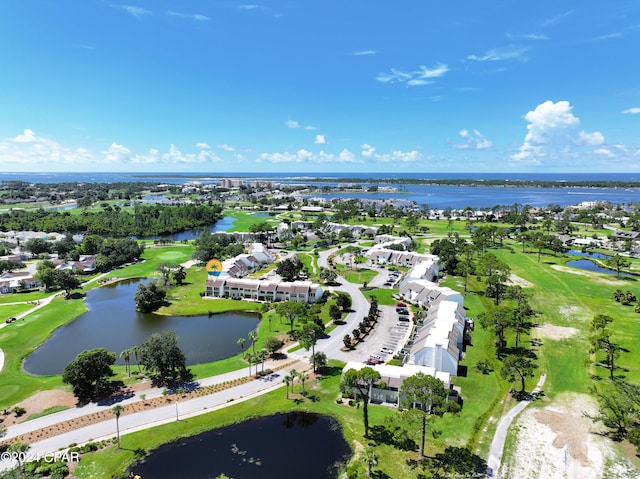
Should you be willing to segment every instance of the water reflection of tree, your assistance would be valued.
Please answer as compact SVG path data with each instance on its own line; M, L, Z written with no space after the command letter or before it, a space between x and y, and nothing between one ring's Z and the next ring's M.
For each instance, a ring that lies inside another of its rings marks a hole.
M318 414L313 414L301 412L291 412L286 414L283 424L286 428L292 428L297 424L300 428L304 428L310 426L314 424L318 421Z

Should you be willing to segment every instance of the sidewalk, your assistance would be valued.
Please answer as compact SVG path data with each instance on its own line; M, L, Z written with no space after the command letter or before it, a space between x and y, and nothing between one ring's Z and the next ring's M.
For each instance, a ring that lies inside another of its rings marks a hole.
M130 397L124 397L120 400L109 401L108 404L91 403L81 407L76 407L13 425L8 427L6 435L1 439L5 441L15 437L60 423L70 421L83 416L110 409L117 404L123 406L141 401L139 394L135 394ZM216 398L222 395L225 403L228 399L238 399L248 394L254 393L273 386L275 382L270 382L256 379L247 383L206 396L186 401L184 404L200 404L196 401L204 401L209 408L218 403ZM248 369L243 369L194 381L196 387L209 386L248 376ZM294 368L301 370L309 367L308 363L297 362L277 372L279 381L276 383L282 383L283 375ZM164 387L155 387L144 391L147 400L163 396ZM274 369L284 363L282 362L271 361L265 363L265 369ZM186 406L184 413L196 411L198 407ZM143 413L159 410L164 408L153 408ZM122 416L121 422L125 417L135 416L139 413Z

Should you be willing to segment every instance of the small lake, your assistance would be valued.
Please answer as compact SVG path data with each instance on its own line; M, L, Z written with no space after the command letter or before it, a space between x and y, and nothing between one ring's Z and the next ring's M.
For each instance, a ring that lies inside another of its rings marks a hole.
M329 479L338 477L339 472L351 455L351 450L343 437L339 423L331 417L308 413L293 412L249 420L241 423L217 429L161 446L150 454L142 463L132 466L131 471L143 478L164 479L184 478L195 479L214 479L222 473L234 479L251 479L280 478L304 476L304 479Z
M65 366L84 350L103 347L116 353L116 364L125 364L118 356L122 350L141 344L151 334L165 330L174 330L179 338L179 346L185 353L188 365L210 362L226 358L242 352L236 340L241 337L247 338L249 332L257 328L259 321L257 315L249 313L231 312L220 314L183 317L146 314L135 311L134 296L140 280L129 280L97 288L88 292L85 301L89 311L56 330L47 340L25 359L23 366L27 372L37 375L61 374ZM251 346L248 338L245 346Z
M149 240L168 239L174 242L181 242L185 240L194 240L200 235L202 230L208 229L212 233L219 233L226 232L233 227L235 220L234 216L225 216L209 227L204 227L197 229L191 229L180 232L160 236L142 237L140 239ZM257 213L251 216L258 218L269 217L268 213ZM261 222L264 220L256 220L256 224ZM138 239L135 236L133 239Z
M617 272L614 270L606 268L599 266L590 260L586 259L577 260L568 262L565 264L568 266L593 272L617 275ZM631 275L623 273L619 273L621 277L630 277Z
M575 256L585 257L595 259L608 259L612 257L610 255L602 254L603 253L585 251L585 252L577 250L572 249L568 251L567 250L567 254Z

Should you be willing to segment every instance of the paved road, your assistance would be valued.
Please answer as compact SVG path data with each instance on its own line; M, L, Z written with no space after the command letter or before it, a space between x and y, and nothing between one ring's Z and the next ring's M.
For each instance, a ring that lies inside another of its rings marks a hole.
M276 389L283 386L283 377L293 369L301 371L310 369L308 364L295 361L292 364L276 372L272 380L258 379L209 395L188 400L174 402L173 396L167 406L159 407L121 417L119 422L121 435L213 411ZM66 448L72 443L81 444L90 440L96 441L114 437L116 433L115 419L98 423L78 429L41 441L32 443L29 452L42 455ZM109 410L116 404L124 405L139 401L139 396L133 396L120 401L107 404L98 404L92 403L83 407L70 409L15 425L9 427L4 440L54 424L66 421L101 410ZM215 384L247 375L249 369L244 369L200 380L198 384L203 386ZM145 391L148 399L162 395L162 388L155 388ZM1 461L0 470L4 470L14 466L10 461ZM278 366L278 361L265 363L265 368Z
M530 395L515 406L505 415L500 420L491 445L487 470L487 477L498 478L504 446L508 430L513 420L529 403L535 399L540 392L546 379L546 375L542 374L535 388Z
M316 352L324 352L328 358L346 361L351 359L347 353L341 351L344 345L343 338L346 334L350 334L369 313L370 303L360 290L361 285L354 284L347 281L339 275L336 280L339 286L330 287L329 290L345 292L351 296L352 300L352 311L346 316L344 324L338 326L332 331L329 336L318 341L316 348ZM318 267L328 267L328 257L332 254L337 251L337 247L329 250L320 252L318 258ZM310 356L312 352L302 349L294 352L292 356L307 360Z

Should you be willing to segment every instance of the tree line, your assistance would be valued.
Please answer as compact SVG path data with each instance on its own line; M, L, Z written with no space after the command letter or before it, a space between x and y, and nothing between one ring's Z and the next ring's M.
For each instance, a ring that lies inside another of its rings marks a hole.
M13 210L0 216L0 231L22 231L26 230L47 231L57 231L73 233L92 234L114 237L165 235L199 227L208 226L218 221L222 215L222 207L218 205L178 205L174 206L156 205L137 205L130 209L124 209L118 206L112 207L107 205L100 211L84 211L79 214L73 214L67 211L56 211L40 209L31 211Z

